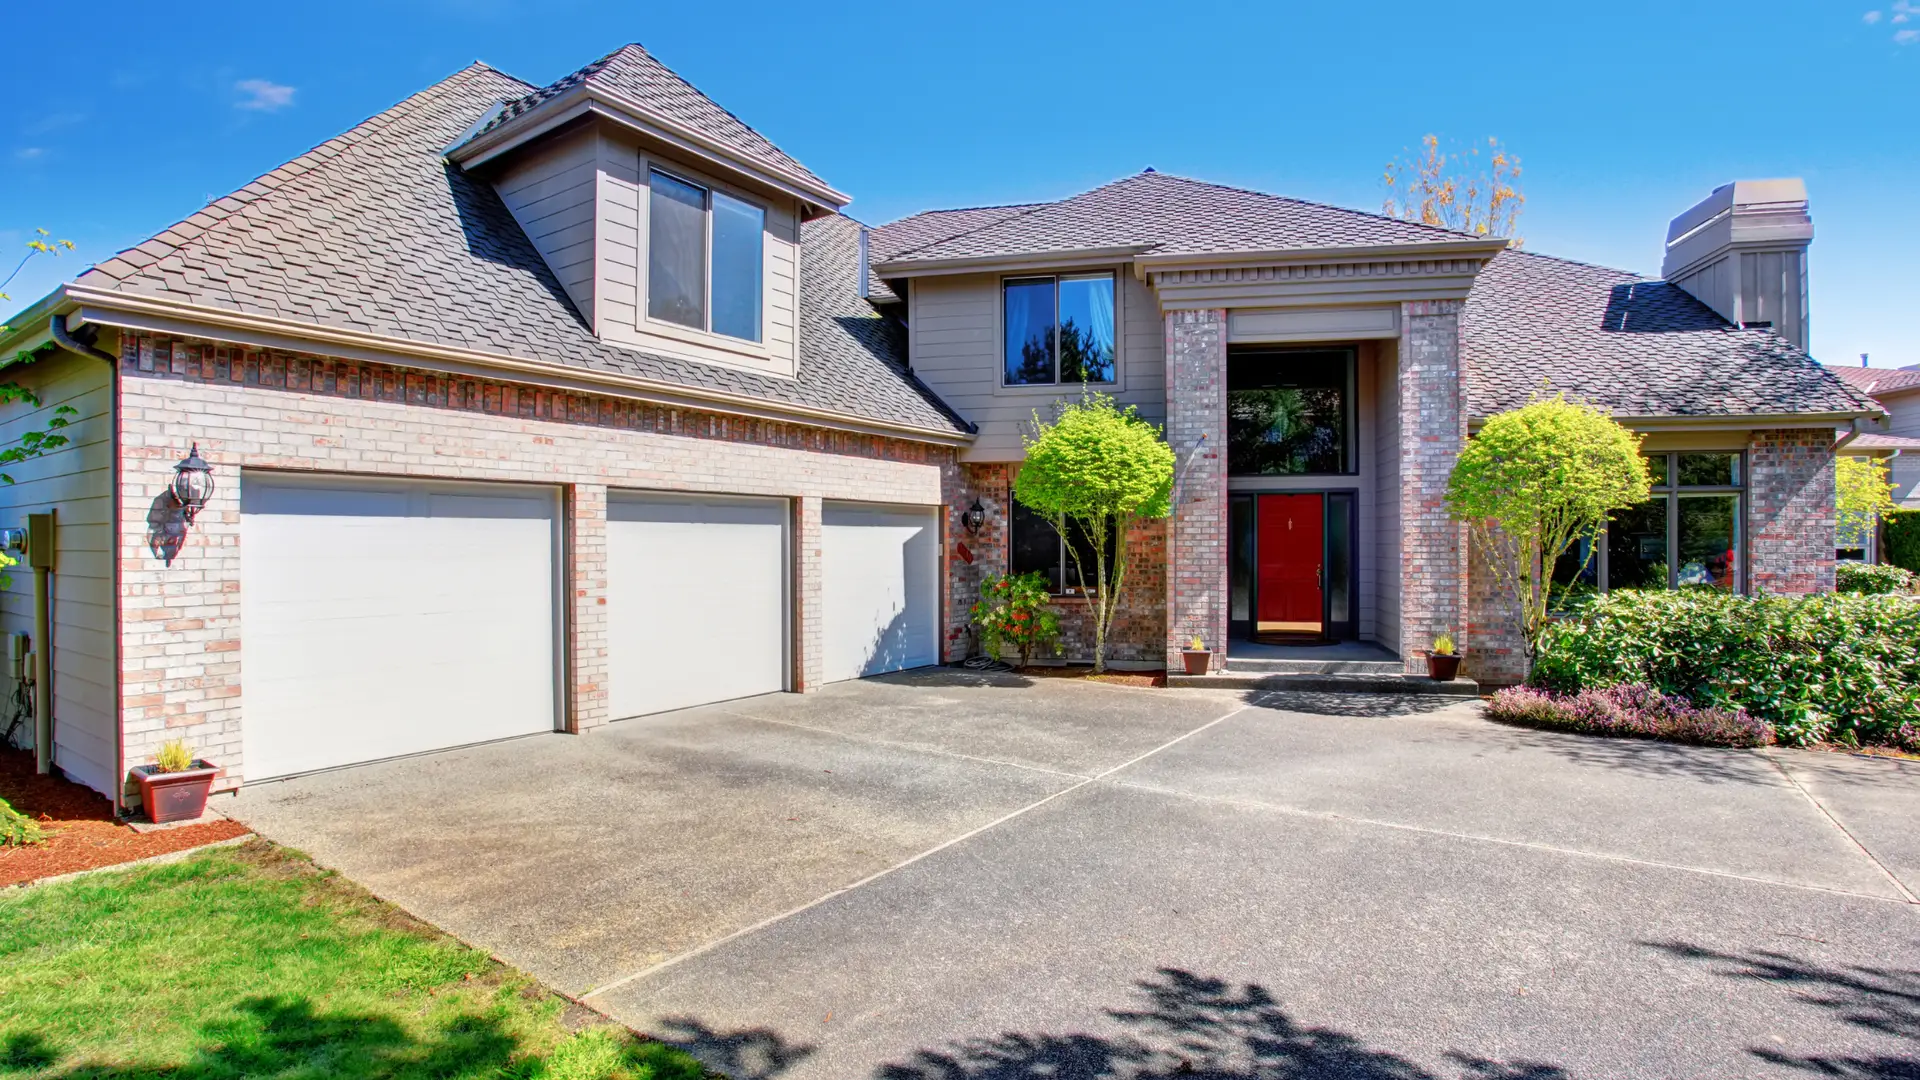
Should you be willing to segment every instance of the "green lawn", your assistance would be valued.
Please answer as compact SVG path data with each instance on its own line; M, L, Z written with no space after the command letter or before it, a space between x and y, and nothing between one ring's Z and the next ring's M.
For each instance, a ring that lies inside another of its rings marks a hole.
M691 1060L664 1046L640 1041L548 992L534 981L435 931L294 854L257 840L169 864L0 893L0 1078L32 1077L200 1080L231 1077L475 1077L694 1080L705 1075Z

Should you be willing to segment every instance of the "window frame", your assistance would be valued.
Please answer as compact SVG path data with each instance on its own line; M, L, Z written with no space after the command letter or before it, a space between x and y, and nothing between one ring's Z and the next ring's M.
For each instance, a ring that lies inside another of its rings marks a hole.
M1684 499L1694 497L1733 496L1735 500L1735 548L1739 565L1733 595L1747 595L1750 590L1750 478L1748 456L1746 449L1713 448L1657 451L1645 453L1646 458L1664 458L1665 476L1655 476L1648 501L1663 500L1666 508L1666 538L1667 591L1678 591L1680 502ZM1729 455L1734 457L1738 484L1683 485L1679 481L1679 457L1692 454L1709 455ZM1612 521L1611 516L1599 535L1594 560L1598 591L1602 594L1613 591L1609 580Z
M996 281L995 313L996 341L999 358L995 384L996 392L1024 392L1057 393L1064 387L1097 387L1106 392L1117 392L1123 388L1123 345L1125 326L1121 274L1114 268L1000 274ZM1103 381L1068 382L1062 380L1059 340L1060 316L1060 284L1065 281L1106 279L1112 287L1114 306L1113 378ZM1054 307L1052 324L1053 378L1051 382L1007 382L1006 333L1006 291L1009 284L1048 281L1053 284Z
M645 218L644 249L638 254L641 267L637 312L640 324L649 331L693 336L724 348L762 353L768 350L767 340L769 292L766 267L766 230L772 214L768 203L732 188L704 180L644 157L640 164L647 177L641 211ZM652 221L653 177L657 175L703 192L703 325L695 327L653 316L650 312L654 231ZM762 228L755 338L742 338L713 329L714 244L713 239L714 217L713 201L716 194L755 208L760 212Z

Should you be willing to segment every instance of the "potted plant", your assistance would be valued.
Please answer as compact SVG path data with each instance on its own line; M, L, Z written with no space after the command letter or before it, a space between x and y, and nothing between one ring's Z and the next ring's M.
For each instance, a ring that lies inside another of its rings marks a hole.
M1190 642L1188 647L1182 653L1186 675L1204 675L1209 672L1211 652L1207 650L1202 639L1196 635Z
M182 740L175 739L163 744L151 764L136 766L133 771L140 791L143 807L150 821L160 823L196 819L204 813L211 783L217 771L216 767L208 762L194 757L191 748Z
M1450 681L1457 678L1461 659L1455 650L1455 644L1450 635L1442 634L1434 640L1431 651L1427 659L1428 672L1431 679L1438 681Z

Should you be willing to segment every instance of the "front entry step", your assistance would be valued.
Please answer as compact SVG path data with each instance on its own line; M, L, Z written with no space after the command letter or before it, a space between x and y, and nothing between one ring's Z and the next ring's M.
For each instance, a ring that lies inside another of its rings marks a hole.
M1211 689L1411 695L1434 695L1473 699L1481 694L1476 680L1461 678L1447 681L1436 681L1425 676L1400 673L1335 674L1319 673L1268 673L1231 670L1225 672L1196 676L1169 673L1167 684L1170 688L1204 688Z

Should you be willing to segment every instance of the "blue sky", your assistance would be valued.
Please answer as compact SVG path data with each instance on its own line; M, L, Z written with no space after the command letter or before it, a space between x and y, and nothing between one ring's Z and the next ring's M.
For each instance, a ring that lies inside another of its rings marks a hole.
M75 240L80 250L57 261L39 259L11 285L8 311L473 59L542 83L635 40L856 200L848 211L872 223L933 207L1051 199L1146 168L1376 210L1384 164L1430 132L1458 145L1497 136L1524 162L1522 230L1530 250L1655 273L1667 220L1727 179L1782 176L1807 179L1818 233L1811 259L1814 352L1829 363L1920 364L1920 199L1920 2L1912 0L1435 7L1431 4L1015 4L810 6L607 3L562 0L393 0L319 5L199 3L190 19L159 3L38 4L9 18L10 64L0 131L0 251L17 251L35 226Z

